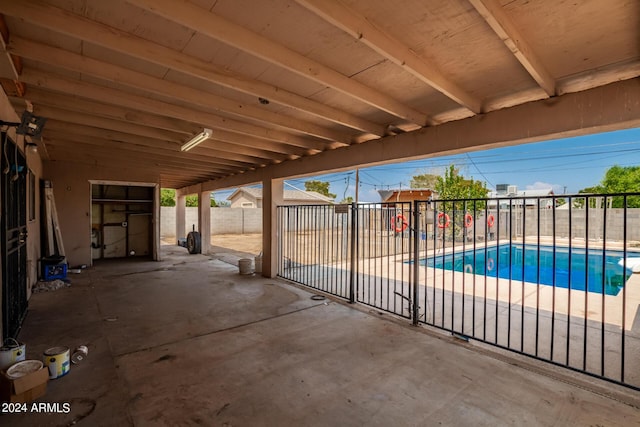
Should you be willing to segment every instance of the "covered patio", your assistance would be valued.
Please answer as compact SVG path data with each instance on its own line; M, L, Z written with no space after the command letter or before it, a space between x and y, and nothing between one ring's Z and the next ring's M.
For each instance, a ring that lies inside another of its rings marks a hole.
M71 402L72 414L1 416L20 425L66 425L86 419L97 425L262 425L587 424L628 425L638 420L637 392L532 362L513 359L396 321L392 316L331 300L313 301L310 292L275 279L278 273L277 209L282 205L285 179L546 140L640 127L640 3L624 0L567 2L487 0L424 1L344 0L113 0L0 0L0 87L2 235L2 337L28 342L31 359L52 345L89 345L90 356L66 377L50 383L45 402ZM262 277L237 275L237 255L218 250L211 238L210 192L255 184L262 186ZM187 255L183 248L160 245L160 188L176 189L176 238L186 237L185 198L197 193L199 200L197 225L202 255ZM31 294L41 275L43 257L63 255L69 267L81 268L71 287L51 293Z
M5 425L35 426L86 425L253 425L343 425L587 425L628 426L637 423L640 398L630 390L578 377L561 370L417 328L377 311L332 300L313 300L310 292L277 279L239 276L232 254L190 255L182 248L163 246L163 261L138 263L105 261L73 277L72 287L32 296L29 314L20 337L29 344L28 355L37 355L48 346L86 344L90 350L88 357L63 377L49 382L45 402L70 402L70 414L28 414L0 416Z

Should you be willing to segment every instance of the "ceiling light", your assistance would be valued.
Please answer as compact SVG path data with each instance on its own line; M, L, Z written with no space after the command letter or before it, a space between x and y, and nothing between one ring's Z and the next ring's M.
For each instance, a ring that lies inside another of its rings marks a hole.
M212 136L212 130L205 128L202 132L196 135L190 140L181 146L181 151L187 151L193 148L208 139Z

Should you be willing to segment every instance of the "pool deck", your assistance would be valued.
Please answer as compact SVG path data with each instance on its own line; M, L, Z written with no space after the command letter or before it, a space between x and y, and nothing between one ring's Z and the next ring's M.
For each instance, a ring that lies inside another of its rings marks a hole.
M422 321L457 331L469 337L477 337L504 347L600 375L640 387L640 273L632 274L621 291L615 296L587 292L474 274L419 266L420 317ZM395 277L404 277L405 282L397 285L405 297L403 301L392 293L388 298L383 292L375 292L366 288L358 290L367 298L375 294L374 305L379 307L404 305L403 315L410 316L410 307L406 302L410 292L407 281L414 265L406 263L406 258L395 260L391 256L359 261L359 272L374 271L376 276L391 280ZM447 249L443 253L460 252L472 249L469 245L462 245ZM420 258L432 257L436 250L420 251ZM608 243L607 248L613 250L615 245ZM495 246L496 242L488 242L488 247ZM596 242L589 242L590 247L595 247ZM573 242L574 247L580 247L578 242ZM462 315L463 304L467 308ZM499 244L509 244L508 240ZM621 362L624 357L624 369Z
M8 426L148 426L206 425L217 426L408 426L441 425L640 426L640 393L512 354L464 342L359 304L353 305L329 298L323 301L312 300L313 291L278 280L238 275L237 258L228 254L188 255L184 248L162 246L164 261L104 262L71 277L73 286L52 292L34 294L29 303L29 313L19 338L27 344L28 358L39 358L43 350L54 345L89 345L88 358L62 378L50 381L42 402L71 403L71 413L0 415L0 424Z

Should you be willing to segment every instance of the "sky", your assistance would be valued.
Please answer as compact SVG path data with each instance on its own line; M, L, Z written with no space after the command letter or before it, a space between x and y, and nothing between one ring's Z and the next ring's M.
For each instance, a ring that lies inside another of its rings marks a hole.
M449 156L445 156L360 169L359 176L360 183L359 202L380 202L379 189L408 188L412 176L427 173L442 175L445 168L453 164L464 177L486 182L488 189L493 190L497 184L517 185L518 190L552 188L555 194L574 194L584 188L596 185L602 180L607 169L614 165L625 166L640 166L640 128L534 143ZM338 202L349 196L355 197L355 181L356 175L355 170L312 176L285 181L285 189L303 189L306 180L318 180L330 183L330 192L336 194ZM234 190L214 191L215 200L225 200Z

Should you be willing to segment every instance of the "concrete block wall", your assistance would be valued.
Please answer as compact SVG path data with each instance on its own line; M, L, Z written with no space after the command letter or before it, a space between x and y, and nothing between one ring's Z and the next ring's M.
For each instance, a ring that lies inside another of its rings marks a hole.
M211 207L211 234L250 234L262 232L262 209L258 208L219 208ZM161 207L161 237L164 239L177 237L175 235L176 207ZM185 214L186 232L192 231L194 223L198 231L198 213L196 207L187 207Z
M569 210L562 210L558 209L555 213L555 219L551 210L540 210L540 234L544 236L552 236L554 232L554 221L555 221L555 236L560 237L569 237ZM606 226L606 240L624 241L624 233L625 211L621 209L607 209ZM604 227L604 209L593 209L589 209L589 239L602 239ZM627 230L627 241L640 241L640 209L627 209L626 214ZM572 209L571 214L571 238L584 238L586 231L586 209ZM538 225L537 212L533 210L526 213L526 230L535 231Z

